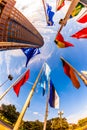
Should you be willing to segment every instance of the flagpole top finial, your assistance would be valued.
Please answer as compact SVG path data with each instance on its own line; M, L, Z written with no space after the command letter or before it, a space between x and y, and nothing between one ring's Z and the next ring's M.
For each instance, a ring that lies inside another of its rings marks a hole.
M14 79L13 78L13 77L10 73L8 76L9 81L10 80Z

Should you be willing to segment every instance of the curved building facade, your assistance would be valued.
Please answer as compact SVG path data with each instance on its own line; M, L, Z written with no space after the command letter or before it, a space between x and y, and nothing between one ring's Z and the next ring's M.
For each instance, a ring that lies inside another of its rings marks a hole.
M12 49L25 48L29 47L29 48L33 47L36 48L41 47L44 43L43 39L39 32L37 30L26 18L23 14L14 7L15 3L15 1L13 0L0 0L0 50L7 49Z

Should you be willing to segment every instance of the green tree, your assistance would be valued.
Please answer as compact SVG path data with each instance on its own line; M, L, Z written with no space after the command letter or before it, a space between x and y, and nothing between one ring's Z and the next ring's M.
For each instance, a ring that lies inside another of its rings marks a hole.
M87 116L86 118L79 120L78 121L78 125L82 127L83 126L87 125Z
M20 128L20 130L43 130L43 126L42 122L38 121L38 120L34 121L28 121L24 122Z
M14 123L15 123L19 115L19 112L16 112L16 110L15 105L10 105L12 104L8 105L2 104L1 107L1 111L0 111L3 116L9 121L13 124Z
M52 130L51 127L51 122L53 121L49 120L47 121L46 130Z
M62 118L61 121L59 117L57 118L52 119L51 129L54 130L68 130L69 126L67 121L66 118Z

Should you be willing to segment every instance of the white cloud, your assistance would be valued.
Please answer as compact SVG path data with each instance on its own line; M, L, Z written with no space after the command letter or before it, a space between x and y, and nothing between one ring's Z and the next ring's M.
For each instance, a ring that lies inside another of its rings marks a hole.
M2 64L4 59L3 58L3 53L0 53L0 64Z
M16 57L23 56L23 51L22 53L21 49L17 49L15 50L10 50L5 52L5 55L7 55L7 57L10 56L15 56Z
M33 112L34 115L38 115L38 112Z
M72 115L71 113L71 115L67 117L68 122L71 123L77 123L78 121L79 120L85 118L87 114L87 109L83 111L79 111L79 112Z
M35 0L29 1L30 0L26 0L26 2L22 0L16 0L16 4L15 7L19 10L27 17L31 15L33 15L34 12L37 11L37 10L40 6L41 5L41 1L39 0L38 1L37 3ZM34 5L34 3L35 3L35 4Z
M31 65L35 63L35 64L40 62L41 60L46 61L52 56L53 51L52 51L49 53L45 52L47 53L43 52L42 53L37 55L37 56L34 57L30 60L28 65Z
M19 73L20 75L23 68L24 68L25 64L23 63L22 65L16 68L14 68L14 75L15 74L19 75ZM13 69L9 70L12 71Z
M18 66L14 68L14 65L16 64L10 65L12 64L11 61L14 57L17 57L15 58L24 56L23 52L19 49L17 50L13 50L7 51L4 53L5 57L5 61L7 70L6 69L8 75L11 71L11 70L15 70L11 72L14 72L16 74L20 74L20 73L22 69L23 66L24 68L24 63L20 66Z

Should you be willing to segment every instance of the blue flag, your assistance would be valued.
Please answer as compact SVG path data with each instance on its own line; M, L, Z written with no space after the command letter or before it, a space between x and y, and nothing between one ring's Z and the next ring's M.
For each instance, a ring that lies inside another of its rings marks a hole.
M49 103L51 107L56 108L58 109L59 107L59 97L57 93L51 80L50 81L50 90Z
M50 75L51 70L47 63L44 64L44 68L42 72L42 73L38 82L39 84L43 89L43 96L44 96L46 89L46 88L48 85L48 79Z
M47 24L48 26L52 26L54 24L53 17L55 13L52 11L52 7L48 4L46 4L47 8L47 13L46 11L47 15Z
M22 50L23 52L26 56L27 57L26 66L27 68L27 65L30 59L36 55L41 53L40 52L38 48L23 48Z
M41 86L43 90L42 93L43 97L45 94L47 83L46 75L43 73L42 74L38 82L38 83L40 86L40 88Z

